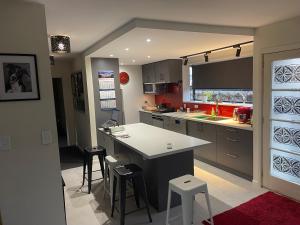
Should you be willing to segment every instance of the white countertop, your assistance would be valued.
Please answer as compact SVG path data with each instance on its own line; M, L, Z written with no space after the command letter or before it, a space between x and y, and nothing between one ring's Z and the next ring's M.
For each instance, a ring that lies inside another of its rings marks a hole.
M138 123L134 124L122 125L126 130L121 133L125 133L129 135L129 138L115 137L113 136L115 140L129 147L147 159L151 159L174 154L187 151L192 150L197 147L210 143L210 142L171 131L153 126L142 123ZM172 145L172 149L168 149L167 146L169 143ZM102 128L98 128L99 131L104 132Z
M143 110L139 110L141 111L151 113L158 115L167 116L182 119L194 121L198 122L214 124L224 126L241 129L252 131L253 129L252 125L240 123L239 122L232 119L233 118L228 118L223 120L217 121L213 121L201 119L193 118L196 116L203 115L207 115L203 113L192 112L190 113L182 112L178 112L162 113L164 114L152 112Z

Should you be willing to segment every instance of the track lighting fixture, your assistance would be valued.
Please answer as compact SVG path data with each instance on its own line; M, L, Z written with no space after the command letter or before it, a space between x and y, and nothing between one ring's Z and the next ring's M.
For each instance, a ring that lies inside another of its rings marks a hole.
M205 52L204 56L205 62L208 62L209 60L208 54L212 52L210 51L206 51L208 52Z
M187 55L180 57L180 58L184 60L183 64L185 65L187 64L184 64L188 62L188 58L193 57L200 55L204 55L205 62L208 62L209 60L208 54L213 52L220 51L225 49L234 48L236 49L236 57L240 57L241 51L241 46L244 45L250 44L254 42L255 41L249 41L241 43L240 43L233 45L223 47L201 52L188 55Z
M183 65L186 66L188 62L188 58L187 57L183 59Z
M238 45L234 45L233 48L236 48L236 57L240 57L241 51L241 47L238 43Z

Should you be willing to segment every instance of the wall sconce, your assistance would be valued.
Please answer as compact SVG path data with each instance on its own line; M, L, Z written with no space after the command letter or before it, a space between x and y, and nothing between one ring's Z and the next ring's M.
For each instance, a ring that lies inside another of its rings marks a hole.
M71 49L70 48L70 37L66 36L58 35L54 35L56 36L51 36L51 51L54 53L70 53Z

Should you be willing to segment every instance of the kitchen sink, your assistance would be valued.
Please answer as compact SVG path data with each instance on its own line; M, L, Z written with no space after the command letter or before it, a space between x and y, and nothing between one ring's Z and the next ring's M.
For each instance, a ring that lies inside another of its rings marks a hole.
M220 121L228 119L229 118L219 117L209 117L205 118L205 120L214 121Z
M210 116L202 115L198 115L200 116L195 116L192 118L199 119L206 119Z
M221 117L217 117L219 116L214 117L205 115L198 115L200 116L196 116L192 118L204 120L215 121L219 121L228 119L229 118Z

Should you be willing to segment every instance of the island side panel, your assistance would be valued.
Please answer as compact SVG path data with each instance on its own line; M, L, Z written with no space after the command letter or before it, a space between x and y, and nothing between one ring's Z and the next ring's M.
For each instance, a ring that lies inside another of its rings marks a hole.
M152 159L146 159L141 155L136 152L128 147L116 141L115 144L115 150L116 158L125 162L130 163L134 163L138 165L143 169L147 188L148 196L150 204L160 212L166 210L167 205L168 187L168 181L171 179L188 174L194 175L193 154L193 150L189 151L161 157L156 158ZM181 202L179 196L176 194L172 194L172 207L179 205Z

